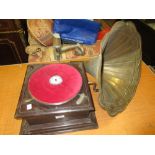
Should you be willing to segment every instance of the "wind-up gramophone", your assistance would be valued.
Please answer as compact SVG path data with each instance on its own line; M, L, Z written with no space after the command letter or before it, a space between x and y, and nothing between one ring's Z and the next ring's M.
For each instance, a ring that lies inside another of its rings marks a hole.
M68 63L62 63L59 55L59 61L55 64L39 64L29 65L28 67L16 112L16 118L24 118L21 130L21 134L55 134L70 131L74 131L84 129L88 129L97 128L97 124L95 115L95 111L88 84L85 72L89 73L96 78L96 82L99 89L99 104L107 111L110 116L114 116L123 111L134 96L139 81L140 75L141 53L141 42L140 37L133 23L120 21L120 22L115 23L110 32L106 34L101 43L100 54L98 56L91 58L83 63L81 62L71 62L72 60Z

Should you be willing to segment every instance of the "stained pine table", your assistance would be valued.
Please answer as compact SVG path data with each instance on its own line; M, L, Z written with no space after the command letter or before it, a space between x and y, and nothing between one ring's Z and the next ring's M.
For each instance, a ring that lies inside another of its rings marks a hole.
M98 93L96 93L91 90L96 110L96 115L99 126L99 128L97 129L80 131L76 132L68 133L66 134L82 135L117 134L155 134L155 75L149 68L149 67L142 63L142 70L141 77L135 96L129 104L125 111L114 117L110 117L105 110L102 109L98 103ZM14 118L14 116L20 93L26 70L27 64L18 65L2 66L0 68L0 134L14 135L18 134L20 129L21 121ZM91 81L95 79L88 75L88 79Z

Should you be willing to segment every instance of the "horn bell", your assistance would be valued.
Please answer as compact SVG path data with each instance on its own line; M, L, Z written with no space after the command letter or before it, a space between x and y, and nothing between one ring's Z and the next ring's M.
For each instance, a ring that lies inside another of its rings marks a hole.
M99 56L92 59L85 63L86 71L96 78L99 88L99 102L102 107L107 111L110 116L114 116L123 111L126 107L133 97L136 91L137 86L139 82L141 70L141 62L142 58L141 45L141 40L140 36L132 22L128 22L118 21L113 26L110 32L106 35L102 41L101 46L101 51Z

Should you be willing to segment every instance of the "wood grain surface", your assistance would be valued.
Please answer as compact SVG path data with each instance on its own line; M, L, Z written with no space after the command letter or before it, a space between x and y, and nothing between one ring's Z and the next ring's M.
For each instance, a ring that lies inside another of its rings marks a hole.
M142 62L142 70L140 82L137 89L135 96L129 104L125 111L114 117L110 117L105 110L102 109L98 103L98 93L95 93L91 90L96 110L96 115L99 126L99 128L97 129L80 131L76 132L68 133L66 134L83 135L91 135L114 134L155 134L155 74ZM1 66L0 69L0 134L10 135L14 134L15 135L19 133L21 122L21 120L16 120L14 117L15 112L23 82L27 64L23 64L21 65ZM91 81L95 79L88 75L88 79Z

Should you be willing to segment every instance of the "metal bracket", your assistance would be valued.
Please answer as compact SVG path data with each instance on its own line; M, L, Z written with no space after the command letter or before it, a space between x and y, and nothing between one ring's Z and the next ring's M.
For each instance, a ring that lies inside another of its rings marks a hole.
M99 92L99 88L98 90L97 85L95 82L92 82L88 81L88 85L91 85L89 86L93 85L93 91L95 92Z

